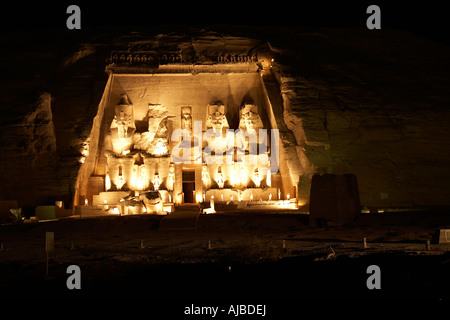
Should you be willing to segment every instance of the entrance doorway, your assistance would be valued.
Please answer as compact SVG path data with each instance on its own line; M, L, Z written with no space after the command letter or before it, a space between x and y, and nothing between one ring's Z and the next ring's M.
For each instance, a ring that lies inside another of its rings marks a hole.
M195 201L194 192L195 194L195 171L191 170L187 170L182 172L182 185L184 196L184 203L194 203Z
M194 196L195 186L195 182L183 182L184 204L185 203L194 203Z

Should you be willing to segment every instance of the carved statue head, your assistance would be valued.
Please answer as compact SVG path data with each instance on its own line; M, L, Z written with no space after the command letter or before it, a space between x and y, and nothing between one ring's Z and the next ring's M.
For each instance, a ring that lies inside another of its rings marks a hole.
M183 107L181 111L182 112L181 117L181 128L191 131L192 129L192 122L191 111L191 107Z
M182 118L186 119L190 119L191 117L191 108L189 107L183 107L182 110Z
M229 127L228 122L225 115L225 106L221 104L216 104L218 105L208 105L208 115L206 125L207 128L212 128L217 131L221 131L223 127L227 128Z
M258 129L262 128L262 122L258 112L258 109L256 105L246 104L241 108L240 113L240 122L239 126L240 128L251 129Z

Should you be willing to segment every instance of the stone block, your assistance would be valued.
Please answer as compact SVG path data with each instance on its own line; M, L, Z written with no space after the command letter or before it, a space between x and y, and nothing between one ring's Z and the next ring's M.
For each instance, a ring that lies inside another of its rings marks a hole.
M80 217L90 217L103 215L107 215L107 212L102 209L104 208L97 206L77 206L75 211L76 215L80 215Z
M93 195L93 205L104 205L106 200L106 204L110 205L117 204L121 201L119 200L129 195L131 191L110 191L106 192L101 192L97 195Z
M360 211L360 206L358 186L356 176L352 174L337 175L331 174L316 175L312 177L310 200L310 225L318 225L322 226L331 225L342 225L354 218Z
M435 238L433 242L436 243L441 244L446 243L450 243L450 229L438 229L436 233Z
M55 201L55 214L57 218L63 217L67 217L71 215L72 215L72 209L65 209L64 202L62 201Z
M37 206L35 209L35 215L38 220L49 220L56 219L56 209L54 205L48 205L46 206Z

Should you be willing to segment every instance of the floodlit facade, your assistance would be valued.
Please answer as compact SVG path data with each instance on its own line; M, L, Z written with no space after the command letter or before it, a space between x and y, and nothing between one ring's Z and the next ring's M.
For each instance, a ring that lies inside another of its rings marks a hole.
M112 214L161 213L173 211L173 205L210 202L236 203L289 201L295 207L298 177L291 179L285 163L280 163L280 152L284 151L280 143L280 136L262 77L264 73L270 72L270 58L260 58L256 53L241 55L228 53L218 55L214 63L194 64L184 60L182 52L113 52L107 70L109 77L92 129L90 137L80 157L81 166L77 181L74 207L89 204L102 208Z

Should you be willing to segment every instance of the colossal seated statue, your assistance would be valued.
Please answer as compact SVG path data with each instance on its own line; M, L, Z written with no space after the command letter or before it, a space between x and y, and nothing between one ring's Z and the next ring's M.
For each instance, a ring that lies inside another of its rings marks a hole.
M169 116L167 108L160 105L154 105L150 104L148 114L148 131L144 132L141 134L136 134L134 140L134 148L142 150L149 154L157 156L165 155L168 153L169 123L171 116Z
M132 145L132 137L136 128L134 118L134 108L132 104L130 104L128 97L124 94L123 94L119 103L115 107L115 114L110 126L112 147L115 154L122 154L125 152L129 151Z
M222 133L222 129L228 129L229 127L227 119L225 115L225 106L221 104L217 104L219 105L208 105L207 110L207 115L206 128L208 129L213 128L214 132L218 132Z
M244 104L244 106L240 108L239 116L240 114L240 119L239 128L244 130L248 130L252 129L256 130L264 128L261 119L259 115L258 108L256 105L248 104Z
M204 136L208 142L208 145L205 149L205 153L206 161L209 162L210 161L209 157L213 151L216 155L220 155L230 148L234 148L234 141L227 141L226 136L224 129L228 129L229 125L227 119L225 115L225 106L221 104L211 104L207 106L207 119L205 124L207 131Z

